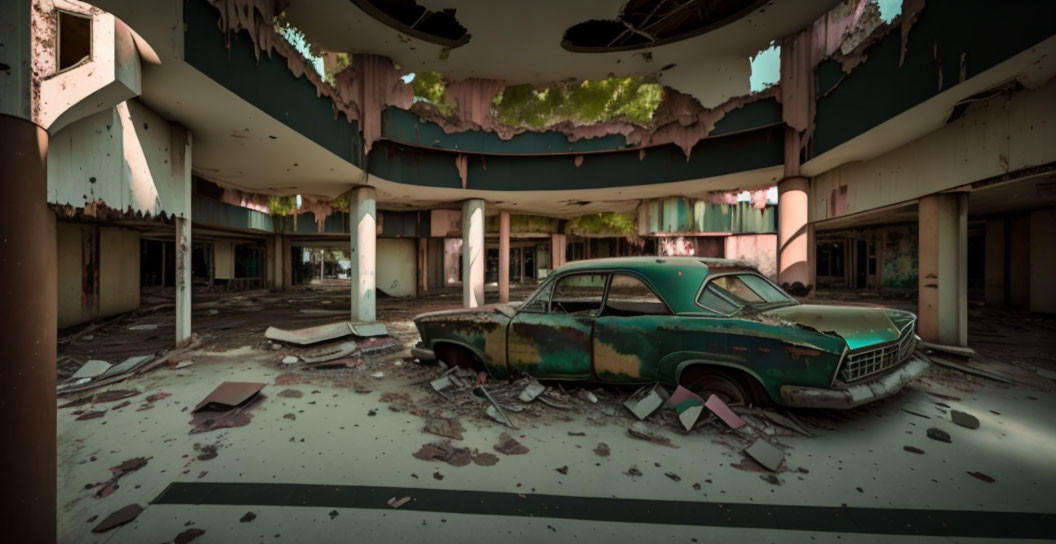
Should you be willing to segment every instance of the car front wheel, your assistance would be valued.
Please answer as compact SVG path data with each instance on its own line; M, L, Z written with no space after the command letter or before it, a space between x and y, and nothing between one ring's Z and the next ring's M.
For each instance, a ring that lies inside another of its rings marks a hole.
M694 393L706 400L713 394L728 405L735 404L746 405L753 401L753 396L750 388L738 377L732 373L719 369L700 366L687 369L681 380L682 385Z

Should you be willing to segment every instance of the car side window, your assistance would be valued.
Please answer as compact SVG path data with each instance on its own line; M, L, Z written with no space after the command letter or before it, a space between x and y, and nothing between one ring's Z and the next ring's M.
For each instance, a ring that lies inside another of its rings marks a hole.
M701 292L697 299L697 303L705 308L722 315L729 315L740 309L743 306L735 305L720 294L718 289L713 283L715 282L710 282Z
M604 315L625 317L645 315L670 315L668 308L650 288L637 277L626 274L614 274L611 281L604 309Z
M554 282L550 281L541 286L529 300L525 304L520 307L520 311L539 313L547 313L549 310L549 305L554 284Z
M550 307L550 313L590 316L597 316L600 311L607 278L607 274L575 274L560 278L554 285Z

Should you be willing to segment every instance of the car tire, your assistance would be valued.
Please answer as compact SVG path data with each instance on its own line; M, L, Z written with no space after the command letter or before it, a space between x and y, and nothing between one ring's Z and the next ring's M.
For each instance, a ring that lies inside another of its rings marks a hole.
M733 373L719 369L702 366L696 366L686 370L682 377L681 382L683 386L706 400L713 394L727 404L739 404L746 405L754 403L755 399L752 389L741 379Z

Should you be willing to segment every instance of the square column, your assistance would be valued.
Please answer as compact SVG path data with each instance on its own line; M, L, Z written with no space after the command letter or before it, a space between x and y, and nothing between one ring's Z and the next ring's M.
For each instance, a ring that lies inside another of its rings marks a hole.
M809 179L804 177L793 177L782 180L778 185L779 196L778 213L778 283L792 294L798 296L807 296L813 294L813 265L815 249L813 246L812 231L808 221L808 201Z
M551 271L555 270L564 264L565 264L566 252L566 234L552 234L551 245Z
M925 196L919 200L919 249L918 264L919 308L918 333L924 341L954 346L967 346L967 193L947 193Z
M356 187L352 192L350 199L351 267L351 321L372 322L376 320L376 241L377 229L375 191L371 186Z
M509 302L510 256L510 215L508 211L500 211L499 240L498 284L499 292L499 303L505 303Z
M462 209L463 215L462 225L463 229L463 236L462 259L463 305L467 308L473 308L484 304L485 251L484 242L484 224L485 218L484 201L480 199L464 200Z
M191 337L191 289L192 285L191 274L191 250L192 246L191 235L191 219L175 217L175 309L176 319L175 342L176 346L183 346Z

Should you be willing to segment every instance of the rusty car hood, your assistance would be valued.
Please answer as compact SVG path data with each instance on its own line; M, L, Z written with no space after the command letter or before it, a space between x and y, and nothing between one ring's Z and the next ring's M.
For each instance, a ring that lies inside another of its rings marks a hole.
M812 328L822 333L833 333L843 338L847 343L849 349L853 350L896 340L900 332L891 317L892 310L878 307L865 307L799 304L766 311L763 315L774 317Z
M435 317L444 317L467 316L475 314L486 314L496 312L501 313L509 317L514 314L519 303L514 303L504 304L497 303L493 304L482 305L474 308L466 308L436 311L424 313L414 316L412 320L416 322L420 319Z

